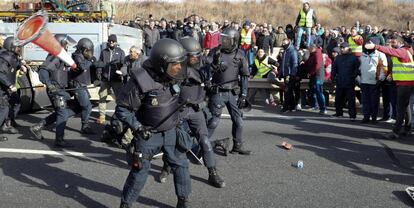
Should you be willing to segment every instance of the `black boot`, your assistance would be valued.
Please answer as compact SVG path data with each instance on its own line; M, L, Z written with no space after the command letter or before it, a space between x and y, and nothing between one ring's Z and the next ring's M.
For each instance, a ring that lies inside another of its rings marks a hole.
M39 123L31 127L30 126L30 131L36 139L40 140L44 139L42 135L42 129L44 128L45 124L43 121Z
M225 183L223 179L219 176L215 167L211 167L213 168L208 168L209 176L208 180L209 184L213 186L218 188L222 188L225 187Z
M237 153L243 155L250 155L252 151L246 150L243 148L243 144L234 140L233 141L233 147L231 151L230 152L230 153L235 154Z
M92 129L88 123L84 123L86 124L82 124L82 126L81 133L83 134L92 135L96 133L92 130Z
M161 183L165 183L167 180L168 175L171 173L171 167L165 164L164 165L161 172L159 176L159 182Z
M129 205L127 203L121 202L120 208L129 208Z
M18 130L12 126L11 121L12 120L7 120L4 123L3 127L2 125L2 131L8 134L17 134L18 132Z
M225 156L227 156L229 151L230 139L228 138L223 138L225 139L221 139L213 141L212 144L213 148L221 147L223 151Z
M22 127L22 126L18 124L15 120L11 120L11 125L16 128L18 128Z
M188 199L179 197L178 200L176 208L189 208L190 206L189 200Z
M59 136L57 137L56 138L55 143L55 147L66 148L73 147L73 145L68 142L65 140L64 140L63 136Z

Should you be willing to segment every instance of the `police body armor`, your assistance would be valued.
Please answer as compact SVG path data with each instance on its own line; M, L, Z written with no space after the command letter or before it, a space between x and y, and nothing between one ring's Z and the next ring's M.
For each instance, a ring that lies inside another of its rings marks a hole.
M228 81L230 81L238 79L240 70L240 67L242 67L242 60L244 57L243 53L241 50L237 49L237 50L231 53L221 53L220 60L220 64L219 69L215 72L214 73L212 79L212 84L219 84L219 88L221 89L228 90L238 89L239 85L238 81L235 81L231 82ZM225 83L226 82L228 82L230 83ZM224 83L226 84L220 84Z
M61 89L63 89L67 87L68 83L68 71L66 65L65 67L65 63L58 58L52 55L48 55L44 64L42 68L46 69L49 73L50 75L50 79L51 83L56 85Z
M82 86L86 86L91 84L91 72L92 62L84 57L81 52L75 51L72 55L72 57L75 61L78 67L78 71L70 71L70 75L71 81L73 80ZM80 87L78 86L71 86L74 87Z
M142 125L147 126L154 127L159 124L162 120L172 112L176 110L179 105L179 90L172 86L173 85L167 87L155 81L149 74L146 69L141 70L133 71L133 77L137 82L140 92L141 96L141 105L138 110L136 115L138 120ZM169 119L164 122L158 127L154 130L158 132L169 130L173 128L178 125L179 121L179 113L177 112L170 116Z
M6 75L11 84L16 84L16 77L17 69L20 68L20 63L16 55L13 53L6 50L1 50L0 53L0 60L6 63L8 69L0 69L0 70L8 72L7 73L7 75ZM4 86L2 87L6 87L8 86Z
M187 80L182 84L182 88L180 94L180 98L182 101L186 101L190 103L191 104L198 104L204 101L206 94L206 92L204 86L202 86L203 81L199 71L191 67L188 67L187 70Z

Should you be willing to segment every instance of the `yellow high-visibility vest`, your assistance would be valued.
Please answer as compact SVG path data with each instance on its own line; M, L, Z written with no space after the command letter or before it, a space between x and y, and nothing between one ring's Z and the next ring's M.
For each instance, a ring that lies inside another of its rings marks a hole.
M252 41L252 34L253 30L251 29L250 28L247 32L245 29L242 29L241 34L241 45L248 44L246 45L251 45Z
M406 63L401 63L397 57L391 57L392 63L393 64L392 71L392 76L393 80L398 81L414 81L414 65L413 56L408 50L407 53L408 53L410 58L410 62Z
M352 50L352 53L361 53L363 52L362 45L358 45L352 38L351 35L348 39L349 48Z
M254 62L256 67L258 70L255 76L253 77L256 78L263 78L263 76L267 74L267 73L271 71L271 69L272 68L268 67L268 57L266 57L262 62L258 62L260 61L256 58Z
M305 13L303 9L300 11L300 15L299 26L302 27L309 27L307 28L313 27L313 9L311 9L307 12L309 13Z

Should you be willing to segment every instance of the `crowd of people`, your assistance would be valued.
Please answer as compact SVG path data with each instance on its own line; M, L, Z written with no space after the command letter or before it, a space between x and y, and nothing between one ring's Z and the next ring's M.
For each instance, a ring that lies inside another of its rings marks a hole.
M330 83L335 94L335 117L343 117L343 108L347 108L351 122L356 120L356 98L362 105L363 123L382 121L395 123L392 132L384 136L390 139L396 139L411 134L411 113L414 100L414 66L413 55L414 33L393 31L367 25L363 27L358 22L350 29L345 27L327 28L318 24L317 13L305 2L296 19L295 28L291 25L274 27L270 23L256 24L248 20L241 24L226 20L222 23L207 21L195 14L183 20L169 21L163 18L158 21L151 16L145 21L139 18L122 23L143 30L144 47L131 46L128 55L118 46L116 35L109 35L107 44L98 57L93 56L94 44L89 38L83 38L76 42L66 34L56 34L55 37L64 49L75 43L76 51L71 55L77 66L69 68L63 61L50 54L39 68L40 79L45 85L55 112L30 128L34 138L43 139L42 129L56 123L55 145L64 148L73 146L63 137L67 120L76 114L81 114L82 134L96 134L89 124L92 107L86 87L96 80L100 82L98 123L104 125L103 141L117 143L127 151L131 171L125 183L121 200L121 207L129 207L137 198L145 183L153 156L162 150L164 164L159 180L165 182L169 174L173 172L178 200L177 207L188 207L191 188L186 154L197 146L196 158L202 157L209 174L208 182L219 189L226 185L218 173L213 149L217 148L228 154L230 139L211 140L219 123L223 108L227 108L231 117L233 146L231 153L250 155L250 151L244 147L242 110L248 107L254 100L257 89L248 89L248 81L252 79L265 79L279 86L278 95L269 89L263 90L265 102L272 106L281 105L281 114L308 107L326 116L330 98L324 83ZM0 123L4 123L1 131L7 133L17 133L15 119L18 109L18 89L15 77L28 71L19 59L21 47L14 45L13 37L6 37L0 52ZM115 114L111 116L106 115L106 99L112 90L116 98ZM378 119L381 96L383 107L382 119ZM308 80L307 89L300 88L303 81ZM196 146L188 133L198 141ZM7 136L0 136L1 141L7 141ZM66 91L67 87L76 90Z

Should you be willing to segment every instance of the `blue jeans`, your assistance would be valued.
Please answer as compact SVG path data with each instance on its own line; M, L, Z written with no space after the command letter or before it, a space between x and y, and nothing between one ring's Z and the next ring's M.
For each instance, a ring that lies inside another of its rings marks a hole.
M379 107L379 89L377 85L365 84L361 84L362 96L362 112L363 110L364 119L368 119L372 118L372 120L376 120L377 118Z
M307 36L307 38L308 36L306 45L309 46L311 43L311 35L310 37L311 32L311 28L305 27L299 27L298 30L298 32L296 40L296 48L299 48L300 46L301 41L302 37L304 31L306 31Z
M174 177L174 182L176 195L180 198L188 198L191 192L191 181L188 167L188 163L186 153L181 151L176 148L176 142L177 136L175 128L161 133L157 133L147 140L139 139L135 142L139 152L142 153L142 169L131 169L124 186L122 193L121 202L130 205L138 199L140 193L146 182L151 165L150 158L162 151L166 157L168 163L171 167Z
M323 90L323 83L322 83L318 80L316 80L313 87L313 93L312 91L313 99L315 101L317 101L320 111L320 112L324 112L326 109L325 98ZM312 106L316 106L314 105L316 104L312 103Z

